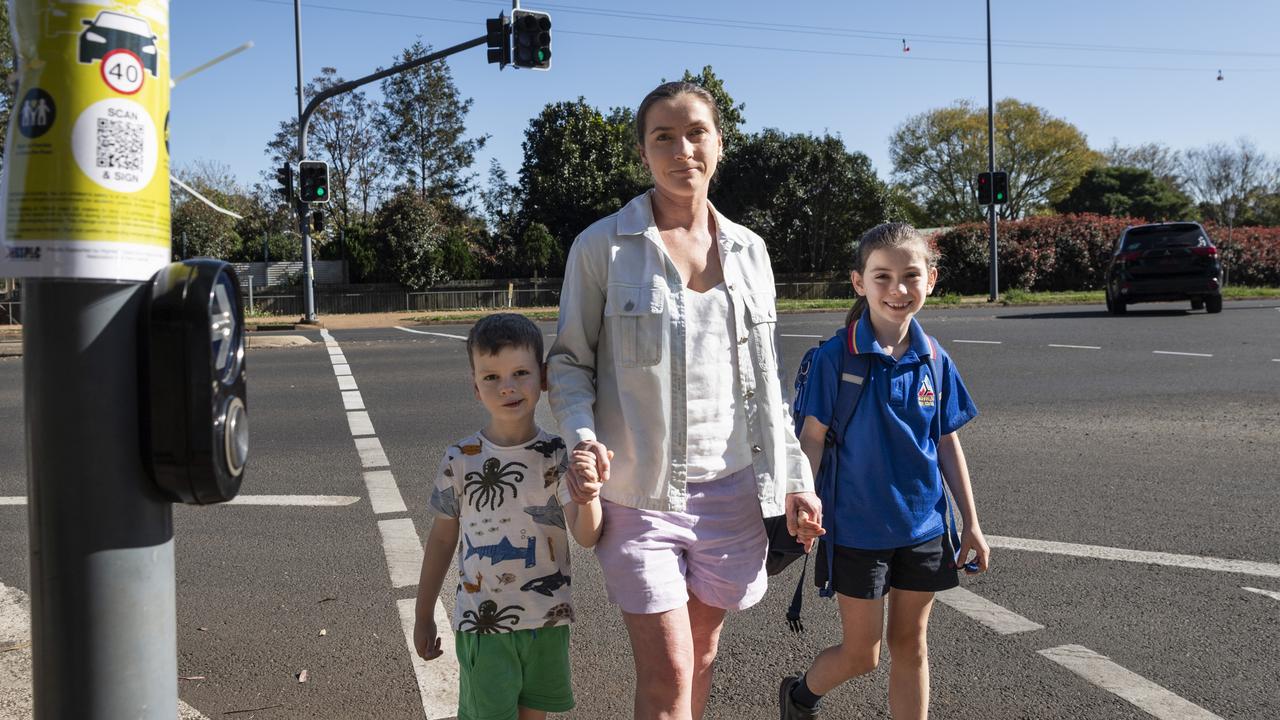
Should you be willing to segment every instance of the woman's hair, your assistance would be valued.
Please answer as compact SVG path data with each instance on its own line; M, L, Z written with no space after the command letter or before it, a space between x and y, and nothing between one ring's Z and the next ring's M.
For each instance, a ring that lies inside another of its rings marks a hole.
M885 223L874 227L861 235L853 249L853 271L863 274L868 259L875 250L905 248L920 253L925 260L926 266L930 268L936 267L938 258L937 252L927 238L908 223ZM846 318L846 327L861 317L867 306L866 296L858 295Z
M720 113L714 97L702 86L687 81L674 81L664 83L658 86L647 95L640 104L635 120L635 125L638 144L643 148L645 139L646 113L655 102L676 97L683 94L691 94L705 102L711 110L715 128L718 134L722 134Z

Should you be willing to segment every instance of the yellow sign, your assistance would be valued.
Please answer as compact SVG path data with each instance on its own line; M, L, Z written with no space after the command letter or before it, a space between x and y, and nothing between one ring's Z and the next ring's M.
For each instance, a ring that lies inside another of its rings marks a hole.
M10 4L19 78L6 144L0 217L4 234L0 241L0 277L70 278L132 281L148 279L171 259L168 130L170 66L168 0L18 0Z

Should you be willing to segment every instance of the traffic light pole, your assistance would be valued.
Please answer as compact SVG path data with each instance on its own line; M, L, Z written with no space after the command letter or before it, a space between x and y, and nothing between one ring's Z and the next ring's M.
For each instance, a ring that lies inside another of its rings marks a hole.
M301 39L301 19L300 0L294 0L297 53L297 71L299 116L298 129L298 149L300 162L306 159L306 136L311 116L325 100L350 91L364 85L444 58L461 51L486 44L488 37L483 36L407 62L399 64L372 74L328 88L315 96L303 107ZM299 222L304 256L304 323L317 323L314 303L312 249L309 232L309 203L298 201Z
M988 112L988 176L994 180L994 118L991 39L991 17L990 0L986 0L987 48ZM998 270L997 215L995 197L988 206L990 242L989 246L990 264L990 290L989 301L995 303L998 299Z

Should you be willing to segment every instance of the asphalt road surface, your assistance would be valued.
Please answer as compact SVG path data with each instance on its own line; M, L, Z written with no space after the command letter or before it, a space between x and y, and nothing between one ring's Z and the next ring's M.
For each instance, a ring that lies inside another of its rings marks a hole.
M1122 318L1088 306L930 310L921 319L954 358L982 414L962 430L984 529L993 542L993 569L940 601L933 614L930 641L934 715L949 718L1280 718L1280 550L1280 302L1229 302L1219 316L1168 305L1138 305ZM412 663L401 617L416 592L416 544L429 532L428 485L446 445L484 424L470 388L460 325L307 333L309 346L250 350L251 465L242 493L255 504L176 509L179 673L181 699L208 718L450 718L450 657L430 664ZM791 635L783 619L799 568L776 578L765 601L727 621L708 718L775 718L778 679L798 669L840 634L834 604L806 596L805 634ZM594 556L575 552L573 654L578 708L560 718L630 718L633 663L618 612L607 603ZM0 361L0 590L21 599L28 587L21 359ZM887 657L880 669L833 692L824 703L829 717L886 717ZM788 381L803 350L835 330L842 313L782 315L779 326ZM544 402L539 421L555 428Z

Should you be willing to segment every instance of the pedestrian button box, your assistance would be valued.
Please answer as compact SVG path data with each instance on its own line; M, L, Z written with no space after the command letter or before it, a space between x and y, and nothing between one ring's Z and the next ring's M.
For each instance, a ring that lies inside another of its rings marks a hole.
M236 276L230 264L213 259L198 258L170 264L154 276L144 318L143 391L144 442L149 444L144 453L154 482L169 499L188 504L209 504L232 500L240 489L248 454L248 423L245 374L245 332L243 308Z

